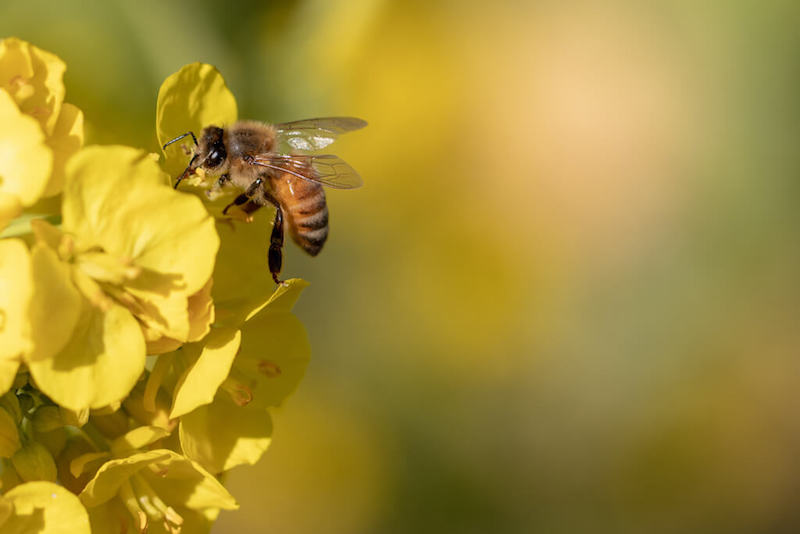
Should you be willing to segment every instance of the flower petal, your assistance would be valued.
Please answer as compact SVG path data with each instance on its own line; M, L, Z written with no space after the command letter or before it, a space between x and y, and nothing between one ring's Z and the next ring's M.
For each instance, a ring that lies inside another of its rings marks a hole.
M219 387L227 376L240 345L241 339L240 331L229 328L215 328L202 342L188 344L177 354L186 368L185 373L181 376L175 388L174 399L170 418L176 418L190 412L199 406L212 402Z
M46 197L56 195L62 191L65 178L65 169L68 159L80 150L84 140L84 122L82 110L71 104L64 102L51 136L47 138L46 143L51 148L53 155L53 167L51 176L42 195Z
M234 363L234 368L237 374L245 376L253 395L251 405L263 408L278 405L295 390L304 374L310 358L310 346L305 329L301 322L291 313L278 311L271 312L269 307L246 323L242 329L242 345Z
M0 193L12 194L18 197L22 205L29 206L33 204L40 198L51 172L52 166L52 152L44 143L44 136L36 120L21 113L8 93L0 87L0 123L3 127L0 131Z
M160 476L150 471L147 478L149 483L155 491L164 501L173 505L180 505L194 510L217 509L233 510L238 508L236 501L217 479L197 463L185 457L170 451L164 451L170 453L170 459L166 461L160 461L158 466L162 468Z
M134 474L154 463L167 461L175 453L161 449L136 454L120 459L110 460L103 465L85 487L79 496L82 503L88 508L100 505L112 499L117 493L121 485Z
M90 528L88 514L76 496L64 488L51 482L38 481L25 483L15 487L3 496L4 500L12 502L14 506L14 514L2 525L4 533L71 534L90 534Z
M181 446L187 456L196 461L212 473L219 473L240 465L253 465L258 461L271 443L272 425L269 414L262 409L250 405L242 407L236 404L226 394L219 394L213 403L201 407L182 417L179 429Z
M0 191L0 231L7 226L9 222L20 214L22 210L21 199L15 194Z
M141 449L169 435L168 431L162 428L153 426L141 426L129 431L125 434L114 440L111 444L111 450L116 455L121 455L129 453L138 449Z
M35 283L29 314L32 331L32 346L25 356L28 361L50 358L59 352L71 338L80 317L83 298L72 282L69 265L60 261L55 251L44 244L35 244L32 253L32 270ZM54 317L53 310L60 310ZM43 225L40 230L48 227Z
M218 70L213 66L202 63L193 63L184 66L177 72L171 75L163 82L158 95L156 117L156 127L159 145L163 145L168 141L180 135L190 131L199 136L203 128L212 125L222 126L231 124L237 120L237 110L236 101ZM165 168L172 178L180 174L188 163L188 158L179 146L183 143L176 143L167 148ZM186 146L193 147L191 138L186 137Z
M214 285L212 293L217 304L217 322L233 326L239 326L266 306L279 300L292 306L303 289L309 285L306 281L299 279L292 279L276 287L270 275L267 263L267 239L271 231L271 223L269 217L257 217L250 223L218 221L217 230L221 239L221 243L214 272Z
M123 483L136 473L141 471L158 496L172 506L183 506L194 509L216 508L233 509L238 507L234 499L216 479L196 463L170 450L159 449L132 455L126 458L108 461L98 471L79 496L84 505L91 508L105 503L114 497ZM159 471L157 475L147 466L152 466Z
M0 396L11 387L21 354L30 347L29 326L27 319L28 310L33 289L30 257L26 246L20 239L0 239Z
M144 340L138 323L126 308L113 304L106 313L84 302L78 323L71 338L60 352L51 358L28 361L32 377L41 390L59 404L75 411L87 408L100 408L121 400L127 396L144 369L145 359Z

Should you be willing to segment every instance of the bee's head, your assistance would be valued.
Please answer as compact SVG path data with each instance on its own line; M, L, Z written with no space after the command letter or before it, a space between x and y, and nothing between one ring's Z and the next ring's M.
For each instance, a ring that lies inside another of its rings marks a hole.
M193 156L185 170L177 179L174 185L176 189L182 180L196 172L198 168L202 168L207 171L215 175L222 174L227 167L227 152L224 141L225 133L222 128L215 126L209 126L203 129L199 144L193 132L187 132L171 140L164 145L163 149L172 144L190 135L196 146Z
M227 157L227 153L224 142L224 130L216 126L208 126L202 131L201 136L196 153L199 162L198 167L201 167L216 174L222 170L223 165L226 161Z

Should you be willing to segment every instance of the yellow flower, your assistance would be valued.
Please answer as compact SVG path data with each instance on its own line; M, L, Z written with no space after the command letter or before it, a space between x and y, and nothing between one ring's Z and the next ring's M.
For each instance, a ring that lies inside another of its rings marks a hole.
M202 63L193 63L183 67L164 81L159 91L157 103L156 128L160 146L182 134L191 131L199 135L202 129L210 125L222 126L231 124L237 120L237 108L235 99L227 87L222 77L215 67ZM181 149L181 144L176 143L167 147L165 169L172 178L184 170L187 160L185 153ZM186 141L191 148L191 137L186 137Z
M179 436L184 453L213 473L226 471L238 465L256 463L270 444L272 427L266 408L279 405L299 385L310 357L310 349L305 331L299 320L290 311L306 283L295 279L279 287L272 296L241 326L241 344L238 331L230 327L220 327L217 338L225 343L216 342L224 350L216 351L207 347L179 351L175 357L184 371L174 389L174 399L171 417L180 417Z
M31 206L40 198L45 188L52 169L52 153L44 142L44 136L37 122L32 118L21 113L11 96L4 89L0 88L0 162L0 230L22 211L23 207Z
M219 243L212 221L197 198L177 193L168 186L168 177L143 152L125 147L88 147L70 161L62 204L63 220L60 230L38 220L33 225L36 241L32 251L33 277L36 285L31 304L33 347L25 357L36 384L57 403L73 410L102 407L124 399L144 369L145 342L167 337L186 342L192 334L189 299L208 284ZM61 310L54 322L53 309Z
M62 78L67 67L58 57L17 38L7 38L0 41L0 87L7 89L24 113L36 118L40 123L44 132L49 135L54 129L64 98L65 90Z
M30 333L27 321L29 303L33 289L30 257L27 249L22 241L15 239L0 240L0 396L8 391L14 380L22 354L30 348Z
M127 531L175 533L186 527L187 521L196 524L209 517L214 518L220 509L231 510L238 508L236 501L215 478L196 463L168 449L157 449L144 452L137 452L105 462L79 495L80 500L88 510L93 534L115 533ZM195 530L186 528L187 533Z
M0 88L4 89L16 103L20 111L38 121L52 155L52 167L48 170L46 186L42 191L42 196L51 196L60 192L63 186L65 171L65 165L70 156L79 150L83 142L83 114L77 107L64 102L65 90L62 78L67 66L56 56L17 38L6 38L0 42ZM8 128L7 123L3 121L4 128Z
M22 484L10 490L0 497L0 531L9 534L17 533L58 534L90 534L90 525L87 512L77 497L64 488L51 482L40 481Z

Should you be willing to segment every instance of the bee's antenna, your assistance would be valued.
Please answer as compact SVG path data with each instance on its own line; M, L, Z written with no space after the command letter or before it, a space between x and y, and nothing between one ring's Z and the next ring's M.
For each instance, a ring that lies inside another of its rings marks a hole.
M181 181L188 176L193 173L194 173L194 169L192 169L192 166L199 156L197 154L192 157L187 167L183 172L177 179L174 185L174 189L177 189Z
M190 135L192 138L196 147L198 144L197 140L194 133L191 131L189 131L169 141L165 144L163 145L162 149L166 149L166 147Z

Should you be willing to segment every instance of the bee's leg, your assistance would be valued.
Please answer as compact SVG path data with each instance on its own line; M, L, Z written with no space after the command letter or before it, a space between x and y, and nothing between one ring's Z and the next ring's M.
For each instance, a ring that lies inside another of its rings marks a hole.
M259 177L249 186L245 193L241 194L232 202L225 207L222 211L223 215L227 214L228 209L235 205L237 206L241 205L245 203L253 197L255 193L262 184L263 182L263 178Z
M249 216L250 216L255 212L264 206L252 199L251 199L239 209Z
M234 201L230 203L223 209L222 214L226 215L228 210L235 205L238 206L243 204L250 200L248 196L243 193L238 196Z
M227 214L228 209L235 205L238 206L244 204L250 200L258 189L263 183L263 179L259 177L250 185L246 191L234 199L234 201L227 205L223 210L223 215Z
M280 285L282 282L278 277L282 264L282 250L284 238L282 208L276 204L276 212L270 240L270 245L268 253L268 262L269 268L275 283Z
M230 177L229 173L225 173L220 176L218 180L217 184L220 188L224 186L228 182L230 181Z

